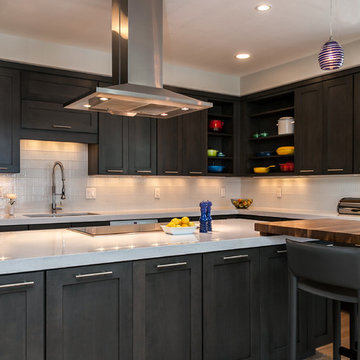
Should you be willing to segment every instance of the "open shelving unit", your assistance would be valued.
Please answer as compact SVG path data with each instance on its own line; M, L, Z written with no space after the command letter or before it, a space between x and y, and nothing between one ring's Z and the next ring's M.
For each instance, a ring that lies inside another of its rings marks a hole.
M234 130L234 117L235 115L234 102L228 101L221 101L212 99L208 99L213 103L213 108L209 109L208 114L208 149L214 149L221 152L226 156L222 157L208 157L208 165L224 165L225 167L223 173L216 173L208 172L208 175L213 176L223 176L234 174L234 136L233 138ZM209 126L211 120L220 120L224 122L224 125L221 131L212 131Z
M246 173L247 176L290 176L294 174L293 172L280 172L279 164L290 162L295 162L295 155L290 155L282 156L276 154L276 148L283 146L294 146L294 134L290 134L278 135L277 122L280 117L289 116L295 117L294 111L295 107L294 100L294 91L278 94L252 100L249 100L246 104L246 109L243 120L246 122L246 133L243 138L247 137L246 152L246 158L247 162ZM254 167L266 167L274 164L276 167L270 170L269 174L256 174L252 171ZM274 154L270 156L256 156L256 153L266 151ZM263 131L269 134L265 137L254 137L254 133L262 133Z

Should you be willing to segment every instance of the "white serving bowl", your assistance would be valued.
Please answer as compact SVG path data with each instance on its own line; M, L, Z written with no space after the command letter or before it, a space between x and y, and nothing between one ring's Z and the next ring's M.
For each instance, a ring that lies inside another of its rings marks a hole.
M176 235L192 234L195 232L196 228L196 226L188 227L169 227L165 225L161 225L162 230L167 234Z

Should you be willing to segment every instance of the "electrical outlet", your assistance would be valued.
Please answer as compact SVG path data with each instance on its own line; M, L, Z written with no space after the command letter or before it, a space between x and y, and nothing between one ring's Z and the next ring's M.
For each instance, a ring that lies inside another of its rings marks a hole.
M282 188L281 187L277 187L276 194L277 198L280 198L278 199L282 198Z
M160 199L160 188L155 188L154 191L154 198L156 199Z
M220 190L220 196L221 198L225 198L226 194L226 192L225 187L221 187Z
M96 188L88 188L90 187L86 188L86 199L88 200L92 200L96 199Z

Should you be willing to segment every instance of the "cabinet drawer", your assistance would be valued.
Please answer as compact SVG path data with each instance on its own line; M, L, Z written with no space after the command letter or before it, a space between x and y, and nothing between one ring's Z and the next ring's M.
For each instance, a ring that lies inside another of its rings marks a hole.
M22 72L22 88L21 95L22 99L57 103L61 104L88 93L96 88L97 82L89 80L54 75L50 75L32 72Z
M72 132L97 133L98 125L98 114L91 112L71 110L64 109L62 104L42 102L38 101L30 101L22 100L22 119L21 124L22 128L27 129L50 130Z

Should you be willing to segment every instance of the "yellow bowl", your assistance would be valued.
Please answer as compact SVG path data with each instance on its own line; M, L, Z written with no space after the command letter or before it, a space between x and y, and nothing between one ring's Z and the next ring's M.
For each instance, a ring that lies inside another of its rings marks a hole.
M284 147L280 147L276 149L276 153L279 155L293 155L294 153L294 148L295 150L294 146L282 146Z

